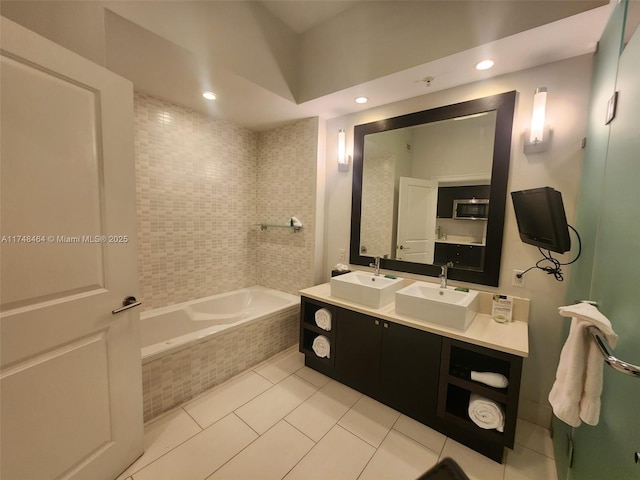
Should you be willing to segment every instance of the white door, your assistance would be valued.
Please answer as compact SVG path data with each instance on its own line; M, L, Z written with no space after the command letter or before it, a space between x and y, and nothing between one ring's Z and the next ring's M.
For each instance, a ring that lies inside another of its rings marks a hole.
M396 259L428 264L433 264L436 213L437 201L437 182L415 178L401 177L399 185L398 220Z
M136 268L132 85L127 81L1 17L1 100L0 280L2 289L0 303L1 476L2 480L113 479L142 453L143 429L138 307L112 314L126 296L137 294Z

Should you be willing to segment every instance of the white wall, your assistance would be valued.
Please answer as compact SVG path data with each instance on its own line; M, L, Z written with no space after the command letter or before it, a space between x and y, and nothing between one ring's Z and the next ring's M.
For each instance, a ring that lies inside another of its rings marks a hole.
M337 133L342 127L347 133L347 148L352 150L354 125L513 90L518 91L513 129L511 163L508 184L508 191L549 185L562 192L568 221L573 222L583 154L581 141L585 134L587 109L591 74L591 56L587 55L467 85L367 110L362 112L332 119L327 122L327 141L324 270L322 280L327 281L332 267L337 263L340 248L349 251L350 233L351 180L352 168L349 173L338 172L336 160ZM540 259L537 248L522 243L519 239L512 204L507 202L500 280L499 288L467 285L478 289L531 298L531 305L529 334L530 356L525 360L521 393L520 416L543 425L550 424L551 412L546 399L554 379L557 362L562 344L561 327L564 320L557 314L557 307L565 304L566 282L557 282L550 276L536 270L526 274L526 288L511 287L511 274L514 269L526 269ZM552 145L547 152L526 156L522 149L523 141L522 134L530 121L534 90L540 86L548 87L547 119L553 130ZM568 262L569 254L560 258ZM564 269L570 274L570 266Z
M414 158L412 176L419 178L430 179L437 177L446 177L472 175L490 177L492 168L496 113L492 112L486 115L457 121L438 122L414 130L413 152Z

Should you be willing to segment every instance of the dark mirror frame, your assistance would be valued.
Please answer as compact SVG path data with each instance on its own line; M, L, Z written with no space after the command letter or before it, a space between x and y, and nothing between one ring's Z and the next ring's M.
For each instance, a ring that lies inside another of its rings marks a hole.
M490 202L483 270L479 271L457 268L449 268L448 279L492 286L498 286L500 269L508 175L511 152L511 142L516 94L516 90L505 93L436 108L355 126L354 131L354 144L351 225L350 264L369 266L374 257L360 255L360 241L361 223L364 139L366 135L445 120L457 117L492 111L496 111L496 122L493 160L491 176ZM440 275L440 266L423 264L392 259L381 259L380 268L396 271L436 277Z

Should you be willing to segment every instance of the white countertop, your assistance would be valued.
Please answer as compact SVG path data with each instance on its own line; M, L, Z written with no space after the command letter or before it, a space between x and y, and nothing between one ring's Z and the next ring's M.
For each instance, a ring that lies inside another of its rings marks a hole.
M379 309L368 307L331 296L329 283L319 285L301 290L300 295L389 321L454 339L522 357L527 357L529 352L528 335L528 299L518 299L523 306L518 309L518 316L514 308L514 316L521 319L503 325L493 320L491 315L484 313L478 313L466 331L461 331L401 315L395 312L395 303L393 302ZM483 295L490 295L484 292L479 292Z
M446 239L448 240L435 240L435 243L453 244L462 245L468 245L472 246L485 247L485 243L481 243L470 241L460 241L450 240Z

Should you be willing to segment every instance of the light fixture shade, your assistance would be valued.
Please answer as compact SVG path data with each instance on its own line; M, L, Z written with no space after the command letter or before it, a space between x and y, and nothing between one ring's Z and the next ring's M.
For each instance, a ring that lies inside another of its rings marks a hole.
M531 119L530 140L531 143L538 143L544 141L545 117L546 110L547 88L545 87L539 87L534 94L532 120Z
M524 153L538 153L548 150L550 139L550 130L546 122L546 111L547 87L538 87L535 92L533 102L533 107L531 123L531 127L525 131L524 148Z
M349 167L349 158L346 153L346 133L344 129L340 129L338 133L338 165L339 171L348 171Z

